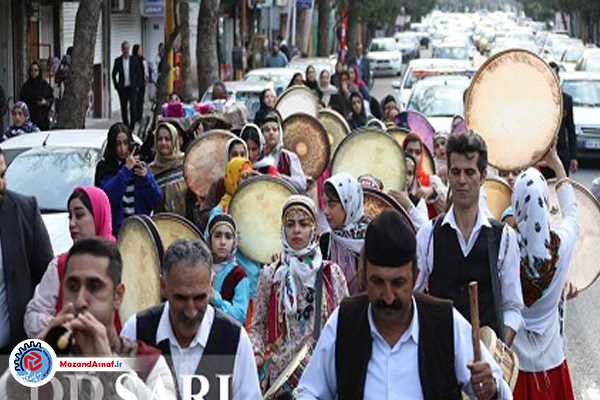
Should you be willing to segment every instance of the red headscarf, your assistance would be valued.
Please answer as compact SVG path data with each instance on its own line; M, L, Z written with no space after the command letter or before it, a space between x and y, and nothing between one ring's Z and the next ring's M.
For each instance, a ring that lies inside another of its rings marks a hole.
M421 186L429 187L431 185L430 180L429 174L424 170L424 161L426 149L424 144L421 138L416 133L410 132L406 137L403 143L403 149L406 150L408 143L412 141L416 141L420 144L421 150L420 156L417 162L418 162L416 174L418 181Z
M367 86L365 82L361 79L358 67L356 65L352 66L352 67L355 73L355 77L354 84L356 84L358 88L362 88Z

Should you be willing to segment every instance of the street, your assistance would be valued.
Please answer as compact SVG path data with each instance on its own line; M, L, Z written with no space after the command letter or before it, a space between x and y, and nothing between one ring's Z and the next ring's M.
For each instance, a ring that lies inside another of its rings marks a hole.
M574 388L577 400L595 400L600 399L600 343L597 339L600 331L600 320L594 317L600 305L600 285L596 284L573 300L569 301L567 308L566 341L566 352ZM600 175L600 170L597 162L582 162L582 169L571 177L589 188L593 180ZM372 92L377 99L381 99L387 95L393 93L392 82L402 77L386 77L384 78L376 78Z

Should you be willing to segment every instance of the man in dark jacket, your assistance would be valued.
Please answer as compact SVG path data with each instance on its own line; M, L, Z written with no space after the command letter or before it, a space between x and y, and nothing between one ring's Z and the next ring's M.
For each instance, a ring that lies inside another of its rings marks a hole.
M35 198L20 195L6 189L6 162L0 148L0 326L0 354L8 355L14 346L27 337L23 327L23 318L27 304L32 297L34 289L41 279L49 263L53 257L53 253L48 235Z
M356 44L353 56L349 60L349 65L357 67L361 78L371 89L373 83L371 78L371 74L370 65L368 58L364 55L364 51L362 43L358 42Z
M112 78L113 84L119 96L123 123L128 126L133 130L136 118L136 98L138 89L144 85L144 76L143 67L137 57L130 57L129 52L129 43L125 41L121 44L122 55L115 59L112 71ZM128 114L128 105L129 107L129 117Z

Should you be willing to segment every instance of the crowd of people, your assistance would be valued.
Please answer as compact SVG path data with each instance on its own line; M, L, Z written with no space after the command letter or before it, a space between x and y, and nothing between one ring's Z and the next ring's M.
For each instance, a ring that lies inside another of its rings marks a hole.
M437 133L433 140L437 175L424 168L425 144L417 133L409 133L404 141L406 189L390 192L376 176L326 172L318 181L307 178L297 154L283 147L282 121L275 107L276 92L266 89L253 124L246 121L226 145L223 178L211 183L208 195L199 197L187 186L182 165L191 138L213 128L207 119L191 133L168 117L158 122L148 151L141 155L130 130L137 117L134 96L143 80L143 65L124 42L112 75L124 105L131 102L129 123L116 123L109 129L103 158L97 167L94 186L76 187L66 203L73 246L66 254L54 255L35 199L11 192L5 178L6 164L0 149L0 266L5 271L0 280L0 354L9 354L14 345L28 337L47 338L57 326L74 332L74 354L90 356L151 355L151 359L129 384L138 393L150 393L156 379L165 382L163 398L185 398L202 390L188 376L201 373L210 382L210 399L227 389L233 399L261 399L306 344L310 347L310 358L295 391L299 399L461 398L461 392L474 399L573 399L558 310L569 291L567 276L578 232L576 197L556 148L546 155L543 164L555 174L562 221L551 227L547 181L535 166L522 171L500 171L513 188L511 221L496 221L491 215L482 185L490 173L487 144L473 130L458 134ZM188 219L204 234L201 240L177 240L165 251L160 277L163 302L132 316L121 326L119 308L126 288L122 281L123 260L115 243L124 220L134 215L148 215L170 211ZM268 265L259 264L240 249L239 222L230 213L230 203L241 183L263 174L287 181L299 194L290 196L279 212L281 250ZM381 104L368 94L369 68L358 45L355 59L347 67L338 62L333 77L310 66L289 83L307 85L322 102L347 117L352 130L362 128L374 117L394 127L400 110L393 96L386 96ZM516 387L512 391L491 350L482 347L480 360L474 358L468 285L474 280L479 286L479 320L519 356L520 368ZM387 210L372 220L365 213L364 188L387 193L403 207L411 222L407 223L397 211ZM19 390L6 375L0 380L0 390L12 399ZM31 124L29 106L17 102L21 127ZM223 374L233 376L225 386L218 377ZM39 107L47 100L33 96Z

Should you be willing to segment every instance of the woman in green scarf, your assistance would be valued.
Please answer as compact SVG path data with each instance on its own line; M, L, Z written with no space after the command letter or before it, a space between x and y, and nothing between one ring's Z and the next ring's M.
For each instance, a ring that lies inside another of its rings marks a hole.
M180 149L179 138L177 130L173 125L167 122L160 122L155 132L155 159L149 166L163 194L163 201L159 206L157 212L173 212L185 217L186 215L186 195L187 187L183 175L183 168L184 154Z

